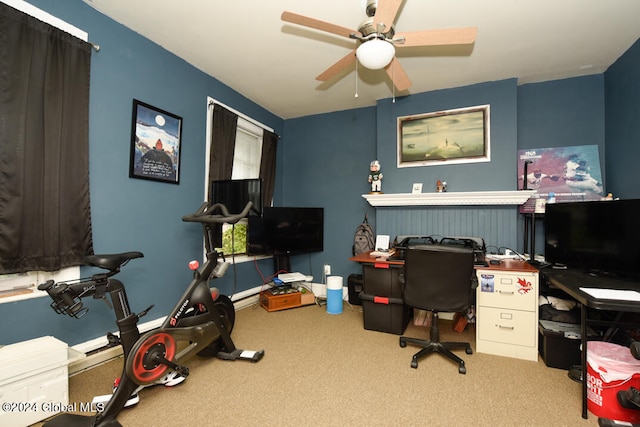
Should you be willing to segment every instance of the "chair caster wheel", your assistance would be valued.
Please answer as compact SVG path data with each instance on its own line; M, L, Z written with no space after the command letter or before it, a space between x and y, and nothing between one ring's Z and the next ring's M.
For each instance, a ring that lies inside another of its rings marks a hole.
M411 368L416 369L417 369L418 366L418 362L413 360L411 362Z
M405 341L401 339L399 340L399 344L401 348L405 348L407 345Z
M465 349L466 354L471 355L469 354L473 354L473 350L469 347Z
M460 367L459 365L459 373L462 374L466 374L466 367L461 365Z

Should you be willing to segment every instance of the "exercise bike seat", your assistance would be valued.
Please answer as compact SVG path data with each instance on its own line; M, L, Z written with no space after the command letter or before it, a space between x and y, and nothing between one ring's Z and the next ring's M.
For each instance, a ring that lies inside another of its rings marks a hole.
M112 271L117 269L130 260L133 259L144 257L142 253L137 251L128 252L115 254L111 254L89 255L84 258L84 262L89 265L105 269Z

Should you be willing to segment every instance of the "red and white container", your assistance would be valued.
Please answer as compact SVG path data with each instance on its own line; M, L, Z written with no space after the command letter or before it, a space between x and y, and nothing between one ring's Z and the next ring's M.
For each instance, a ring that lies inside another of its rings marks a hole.
M640 361L632 356L628 347L606 342L596 341L589 341L587 345L588 350L587 355L587 395L588 399L587 404L588 410L599 417L628 422L636 424L640 423L640 410L624 408L618 401L617 396L618 391L625 391L632 387L640 390Z

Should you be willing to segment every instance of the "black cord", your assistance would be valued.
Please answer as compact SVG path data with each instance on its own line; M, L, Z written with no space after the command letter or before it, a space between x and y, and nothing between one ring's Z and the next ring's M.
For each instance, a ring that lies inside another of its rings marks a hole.
M495 246L487 246L486 249L487 253L492 254L499 254L501 249ZM494 248L496 252L490 252L489 250L490 248Z

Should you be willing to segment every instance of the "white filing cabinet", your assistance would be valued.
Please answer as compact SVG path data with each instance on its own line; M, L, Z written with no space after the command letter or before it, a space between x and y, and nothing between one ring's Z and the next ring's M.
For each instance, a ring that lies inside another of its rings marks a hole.
M512 260L503 260L500 265L477 269L478 282L476 304L477 309L476 340L476 352L485 353L534 361L538 361L538 306L539 282L537 270L525 262Z

